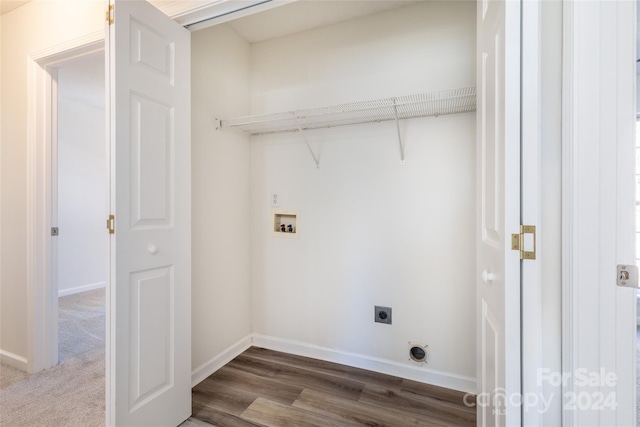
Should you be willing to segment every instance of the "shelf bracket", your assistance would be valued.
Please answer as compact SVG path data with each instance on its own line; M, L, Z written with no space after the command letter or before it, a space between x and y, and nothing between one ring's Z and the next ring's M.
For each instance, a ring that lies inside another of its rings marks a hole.
M405 159L404 147L401 136L398 114L396 102L397 102L396 98L393 98L393 107L395 118L397 134L400 152L401 161L401 165L404 165Z
M296 124L297 128L305 142L313 159L315 164L316 164L316 168L319 168L319 160L308 141L302 129L298 120L298 118L295 112L291 112L292 115Z

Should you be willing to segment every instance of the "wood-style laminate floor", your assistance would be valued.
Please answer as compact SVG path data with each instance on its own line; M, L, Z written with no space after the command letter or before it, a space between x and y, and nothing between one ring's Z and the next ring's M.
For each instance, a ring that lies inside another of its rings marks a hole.
M369 371L259 348L252 347L202 382L193 389L193 417L219 427L254 426L282 427L289 426L301 427L308 426L332 427L337 426L395 426L399 427L418 426L476 426L476 411L463 403L464 393Z

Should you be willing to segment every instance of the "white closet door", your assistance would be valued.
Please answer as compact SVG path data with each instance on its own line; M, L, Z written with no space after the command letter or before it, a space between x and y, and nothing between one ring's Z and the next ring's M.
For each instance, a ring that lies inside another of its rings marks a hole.
M510 397L519 395L521 391L520 310L520 267L519 252L511 250L511 234L519 232L520 216L520 2L507 0L483 0L478 3L477 19L478 55L478 90L477 127L478 137L477 158L478 206L477 281L477 304L478 314L477 331L478 422L479 426L516 426L521 424L521 408L512 405Z
M111 164L111 211L115 216L115 232L111 239L111 277L109 303L108 405L108 423L120 426L176 426L191 415L191 333L190 288L191 284L190 243L190 33L145 1L114 1L113 22L109 27L107 58L109 77L109 97Z

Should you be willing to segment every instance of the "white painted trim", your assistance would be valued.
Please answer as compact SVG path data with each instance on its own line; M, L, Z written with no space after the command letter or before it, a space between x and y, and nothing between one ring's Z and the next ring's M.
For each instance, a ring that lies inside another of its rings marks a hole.
M635 39L635 2L563 2L563 93L562 225L563 229L562 348L562 372L571 375L581 369L595 373L600 369L617 374L616 387L586 387L569 380L563 388L563 397L584 395L599 392L606 396L613 390L616 398L616 409L580 410L563 405L563 426L578 426L635 425L635 328L631 329L635 307L634 289L617 288L615 284L615 263L634 264L632 235L627 227L633 221L632 156L633 132L630 125L635 125L635 48L631 45Z
M521 310L522 321L521 340L522 350L521 355L522 395L527 396L543 396L543 389L537 374L542 362L542 283L541 260L544 255L541 234L541 126L542 90L541 77L541 2L522 1L522 20L521 115L521 223L527 225L537 225L537 259L522 261L521 269ZM529 404L522 406L522 425L531 426L542 425L543 407L539 401L536 406Z
M637 107L636 98L636 78L637 2L616 2L615 31L616 50L615 79L617 83L615 87L615 131L616 149L615 156L616 214L614 222L611 226L616 235L615 244L616 264L635 264L635 193L635 135ZM616 350L612 361L619 376L615 391L618 405L613 423L617 425L637 425L636 372L637 343L636 314L637 289L617 288L612 298L615 324L615 343ZM600 342L601 347L609 347L610 343ZM605 84L606 91L610 85Z
M578 263L575 250L578 246L577 237L577 194L575 190L576 180L577 143L574 137L574 123L572 119L578 98L577 79L573 78L576 73L575 25L576 14L574 1L563 2L563 38L562 115L563 119L562 134L562 287L562 372L572 372L578 364L576 351L578 332L576 282ZM562 426L575 426L575 412L563 409L562 420ZM570 382L563 385L562 394L575 393L575 384Z
M28 338L27 359L29 372L36 372L57 364L57 321L58 293L54 278L55 271L52 260L55 251L50 234L52 223L52 201L51 175L54 170L52 164L52 144L56 143L52 135L55 130L55 94L56 87L51 68L64 61L68 61L104 49L104 33L100 31L41 50L30 53L27 59L28 80L27 135L27 315L28 323L27 330Z
M4 364L4 365L13 367L21 371L28 371L28 366L27 359L23 357L7 351L0 349L0 363Z
M395 376L420 382L469 393L476 393L476 382L475 378L457 375L433 370L420 366L416 366L354 353L346 352L291 340L257 334L253 334L253 346L269 349L340 364Z
M60 62L64 62L90 54L104 49L104 31L102 30L52 46L29 53L30 59L37 62L43 62L48 66L53 66Z
M46 231L51 227L50 209L51 211L47 177L50 172L50 143L51 119L42 106L51 105L51 75L33 59L29 57L28 62L27 172L27 316L28 346L27 350L28 370L31 374L57 364L57 296L54 304L49 284L51 273L50 253L51 237Z
M252 335L248 335L226 349L222 352L200 366L192 371L192 387L194 387L209 376L214 373L246 350L252 346Z
M73 295L98 289L105 288L107 283L103 281L104 282L99 282L85 285L77 286L77 287L60 290L58 290L58 297L62 297L66 296Z

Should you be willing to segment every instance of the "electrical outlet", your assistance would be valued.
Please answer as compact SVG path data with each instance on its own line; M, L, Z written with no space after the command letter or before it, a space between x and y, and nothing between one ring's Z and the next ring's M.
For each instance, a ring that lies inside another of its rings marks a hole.
M374 316L375 314L374 321L377 323L389 324L390 326L392 323L392 307L375 306L374 311Z
M278 207L280 206L279 197L277 193L273 193L271 196L271 206L274 207Z

